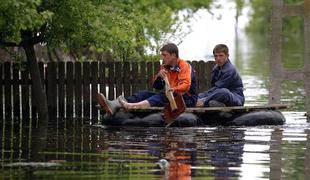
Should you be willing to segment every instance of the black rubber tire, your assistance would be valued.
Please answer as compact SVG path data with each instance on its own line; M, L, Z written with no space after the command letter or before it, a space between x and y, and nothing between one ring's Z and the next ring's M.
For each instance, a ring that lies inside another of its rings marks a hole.
M283 125L285 122L285 118L281 112L280 111L276 111L267 110L263 111L260 111L248 113L235 118L231 121L227 123L227 125L242 126L249 126L268 125Z

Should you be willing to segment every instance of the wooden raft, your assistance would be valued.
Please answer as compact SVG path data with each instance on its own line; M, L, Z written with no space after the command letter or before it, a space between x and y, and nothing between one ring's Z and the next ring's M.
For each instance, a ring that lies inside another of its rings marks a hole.
M195 113L199 114L206 113L204 114L215 112L226 112L239 113L243 113L261 110L275 110L286 109L290 106L286 105L280 104L275 104L273 105L267 105L247 106L243 106L223 107L200 107L186 108L185 112L191 113ZM128 110L131 112L150 112L150 113L154 112L159 112L163 110L163 107L148 107L150 108L132 109Z

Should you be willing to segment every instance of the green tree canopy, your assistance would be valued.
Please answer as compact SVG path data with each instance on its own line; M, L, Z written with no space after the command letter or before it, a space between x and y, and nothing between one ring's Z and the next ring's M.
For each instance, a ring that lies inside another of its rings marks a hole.
M208 8L212 0L174 0L170 1L158 0L70 0L47 0L43 1L39 0L1 0L0 7L0 45L4 47L11 46L17 46L22 47L25 51L32 81L32 87L35 95L35 102L38 109L39 117L45 125L48 120L48 110L46 96L43 87L37 62L34 47L35 44L40 43L44 44L51 48L60 48L63 50L77 49L78 50L84 48L105 51L110 51L115 56L120 59L126 60L130 57L145 55L146 48L158 45L165 40L165 35L169 34L173 34L179 31L179 27L175 25L180 21L177 13L181 10L186 9L190 14L200 8Z
M23 42L23 31L30 31L31 37L26 38L36 43L42 42L53 48L55 47L65 49L75 49L83 47L87 47L101 51L110 51L119 58L124 58L137 55L144 55L146 48L156 49L165 42L168 34L179 36L182 31L178 25L182 21L188 17L180 19L178 12L182 10L186 10L189 17L192 13L201 8L208 8L213 0L190 0L186 1L180 0L167 1L161 0L82 0L48 0L46 1L34 0L13 1L5 1L0 4L0 11L1 15L0 20L0 37L3 45L18 45Z

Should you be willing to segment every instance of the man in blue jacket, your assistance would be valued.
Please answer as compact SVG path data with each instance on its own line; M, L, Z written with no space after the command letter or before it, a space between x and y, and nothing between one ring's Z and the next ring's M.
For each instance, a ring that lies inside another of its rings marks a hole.
M216 64L212 71L211 76L212 80L211 81L211 87L209 90L199 94L198 97L199 98L196 105L198 107L212 107L235 106L243 106L244 102L243 85L242 80L236 69L229 59L229 50L227 46L223 44L217 44L214 49L213 52Z

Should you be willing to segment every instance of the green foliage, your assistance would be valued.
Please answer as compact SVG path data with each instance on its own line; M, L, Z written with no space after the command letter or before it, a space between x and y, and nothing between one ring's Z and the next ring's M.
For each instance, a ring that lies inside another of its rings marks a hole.
M234 0L236 5L236 18L238 18L242 13L242 11L245 5L245 1L243 0Z
M248 33L264 35L265 37L269 32L270 28L271 10L272 5L271 2L273 1L269 0L253 0L249 2L252 10L250 17L250 21L249 24L246 29Z
M188 19L192 13L201 8L208 8L213 0L175 0L171 1L157 0L86 0L82 1L78 0L48 0L44 1L36 0L26 0L22 2L15 0L0 3L0 23L1 41L12 41L17 43L21 43L21 30L31 31L33 35L40 34L44 35L43 42L52 48L60 48L64 50L87 48L94 49L100 51L110 51L115 56L120 59L127 59L133 57L142 57L146 55L146 48L156 51L164 43L171 40L180 37L181 30L179 24ZM177 14L182 10L187 10L187 14L181 20Z
M270 29L271 16L272 6L272 1L270 0L250 0L250 4L252 11L250 15L250 20L249 24L246 29L248 33L253 34L257 34L265 36L265 37L269 35ZM284 36L292 36L290 35L298 36L302 35L301 31L296 34L296 28L294 27L298 27L303 28L303 22L299 20L295 20L291 21L284 21L283 24L284 29L283 30ZM293 5L300 4L301 0L285 0L284 3L289 5Z
M294 17L285 17L283 20L283 30L282 49L283 47L282 54L282 58L283 56L282 62L284 63L284 67L289 68L299 68L303 67L305 58L304 35L304 27L303 18L301 17L296 16Z
M283 17L282 40L282 54L283 58L282 60L286 68L299 68L303 66L304 62L304 22L302 17ZM258 42L262 43L258 46L262 47L264 46L268 47L269 45L268 41L270 33L270 28L272 5L272 1L268 0L251 0L250 3L252 10L250 21L248 26L247 31L251 38L255 41L257 40L257 36L263 40L258 40ZM292 5L297 5L301 3L301 0L285 0L283 4Z
M6 1L2 0L0 4L0 32L1 32L0 36L2 40L20 42L21 40L20 30L31 30L36 31L52 17L53 13L49 11L39 11L38 9L41 3L41 0L23 0L25 1L14 0Z

